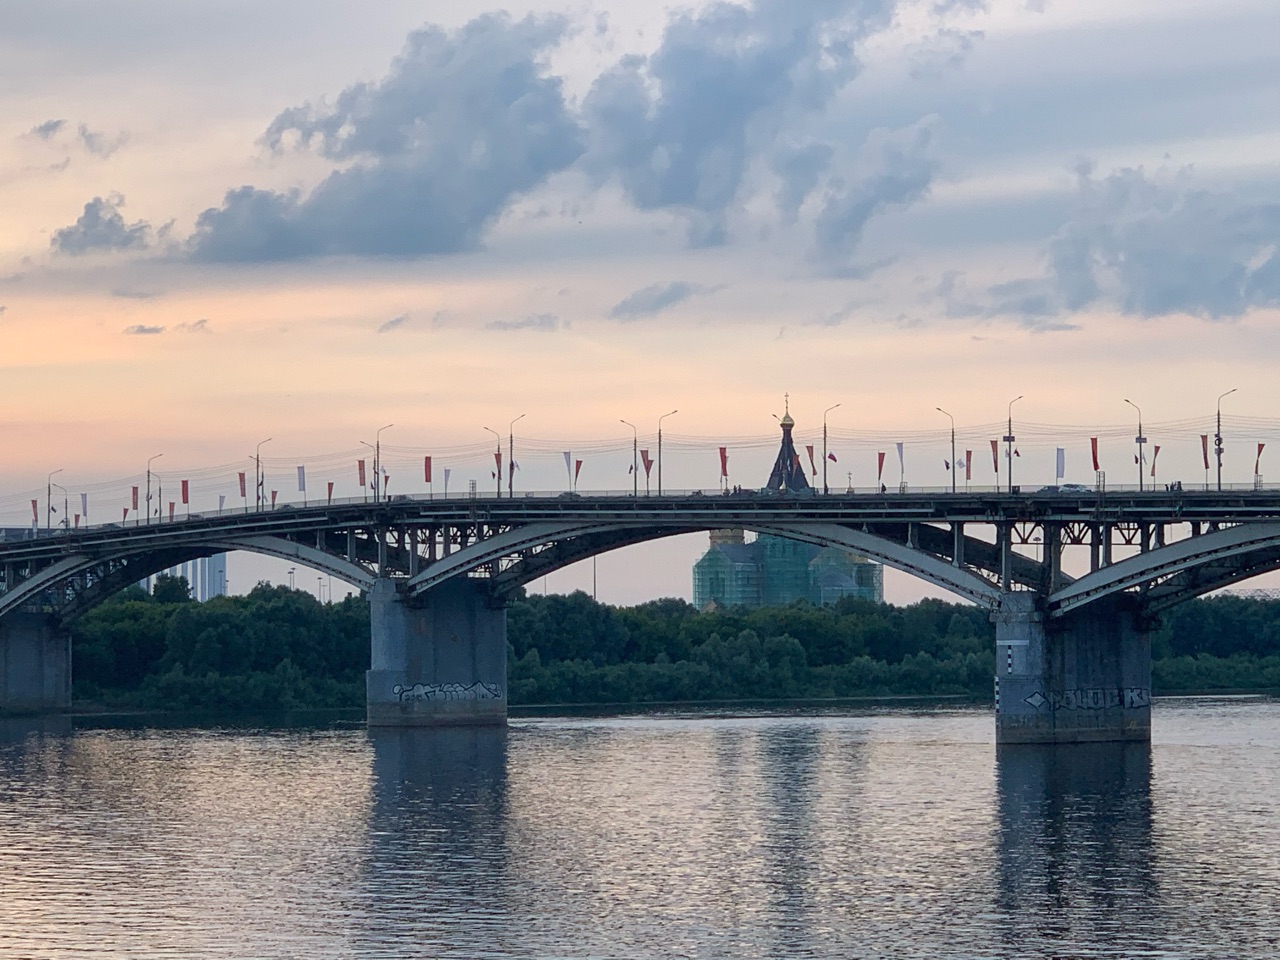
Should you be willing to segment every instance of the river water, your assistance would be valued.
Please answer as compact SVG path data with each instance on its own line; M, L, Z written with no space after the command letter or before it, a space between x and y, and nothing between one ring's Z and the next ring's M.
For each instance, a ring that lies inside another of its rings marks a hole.
M981 709L852 711L785 716L698 715L516 720L505 730L369 732L361 728L38 729L16 721L0 725L0 958L186 958L1271 957L1280 954L1280 700L1163 700L1154 711L1154 745L994 749L990 712Z

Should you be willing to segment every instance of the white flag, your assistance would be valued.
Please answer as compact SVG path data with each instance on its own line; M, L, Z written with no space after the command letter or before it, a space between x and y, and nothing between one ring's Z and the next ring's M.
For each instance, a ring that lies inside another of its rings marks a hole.
M904 442L897 442L896 447L898 456L900 463L900 471L905 471L904 462Z
M305 467L301 465L297 467L297 479L299 492L306 492Z
M566 466L566 469L572 482L572 472L571 451L564 451L563 454Z
M1062 479L1065 475L1065 448L1056 448L1056 472L1055 479Z
M220 512L224 509L225 502L226 496L220 493L219 498L219 504L218 508Z

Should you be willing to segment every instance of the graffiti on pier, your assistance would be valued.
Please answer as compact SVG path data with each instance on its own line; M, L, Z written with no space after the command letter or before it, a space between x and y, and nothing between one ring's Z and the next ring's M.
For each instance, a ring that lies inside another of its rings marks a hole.
M1041 692L1037 691L1023 700L1037 710L1046 707L1051 711L1064 710L1096 710L1120 708L1142 708L1151 706L1150 691L1145 688L1130 687L1126 688L1096 688Z
M392 688L392 692L401 702L424 701L441 701L499 699L503 696L500 687L496 684L476 681L470 684L452 683L418 684L408 687L397 684Z

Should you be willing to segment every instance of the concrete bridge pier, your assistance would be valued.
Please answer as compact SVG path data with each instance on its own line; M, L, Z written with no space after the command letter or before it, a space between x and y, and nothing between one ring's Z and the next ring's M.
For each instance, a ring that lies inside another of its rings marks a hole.
M996 734L998 743L1074 743L1116 741L1150 741L1151 643L1134 598L1119 594L1099 599L1061 618L1049 619L1042 613L1039 594L1027 591L1003 593L999 610L992 616L996 626Z
M71 654L69 634L59 628L48 615L15 610L0 619L0 714L50 714L68 710L71 702Z
M504 724L507 716L507 648L505 608L494 608L483 584L460 575L433 588L420 598L408 599L398 590L402 581L379 577L369 592L371 620L371 667L367 674L367 716L370 727L401 726L422 727L473 724Z

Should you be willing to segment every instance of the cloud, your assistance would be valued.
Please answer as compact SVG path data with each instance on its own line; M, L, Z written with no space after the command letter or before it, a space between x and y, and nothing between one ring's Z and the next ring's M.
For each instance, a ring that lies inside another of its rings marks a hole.
M50 119L39 124L32 128L29 133L43 140L51 140L68 122L64 119Z
M712 245L726 240L726 216L741 191L750 163L770 150L784 126L821 109L856 75L859 66L853 52L854 41L889 24L895 7L893 0L819 0L799 5L788 0L757 0L750 6L715 1L694 14L679 14L667 25L660 47L648 57L629 56L595 80L582 106L591 138L584 166L601 181L617 178L631 202L642 210L671 209L687 217L691 243Z
M875 214L890 206L905 206L926 196L940 165L934 155L934 130L937 124L937 117L927 117L911 126L896 130L876 130L868 139L863 174L851 183L838 178L829 185L824 203L815 223L816 258L838 268L846 268L861 239L866 224Z
M0 318L7 312L7 306L3 305L0 305Z
M173 328L175 332L192 333L212 333L212 328L209 319L204 318L193 321L180 323Z
M124 202L124 197L114 196L108 199L97 197L85 204L83 213L73 225L56 230L50 243L54 253L76 255L97 252L143 249L149 245L150 227L144 220L127 225L118 209Z
M409 314L402 314L385 322L378 327L376 333L383 334L402 327L409 321Z
M615 305L610 311L609 316L613 319L627 321L639 319L655 315L700 293L708 292L706 287L684 281L676 281L667 283L656 283L634 292Z
M127 335L158 335L164 333L167 327L163 326L156 326L140 324L134 324L124 329L123 333Z
M78 127L77 134L80 141L87 152L101 159L107 159L128 141L128 134L123 132L112 137L100 132L92 131L86 124L80 123Z
M153 299L159 295L155 292L146 290L130 288L116 288L111 291L111 297L123 299L138 300L148 300Z
M486 329L507 331L514 330L531 330L543 332L554 332L560 328L561 324L556 316L549 314L533 314L517 320L495 320L486 324Z
M410 34L405 50L381 81L348 86L330 106L308 104L283 111L268 127L263 142L277 152L292 146L314 151L336 167L310 194L281 193L245 186L227 192L222 205L202 212L189 245L194 259L218 261L271 261L330 255L420 256L472 249L513 198L573 164L582 153L581 132L565 103L560 78L547 75L542 61L566 34L566 21L558 17L512 19L495 13L479 17L453 32L429 26Z

